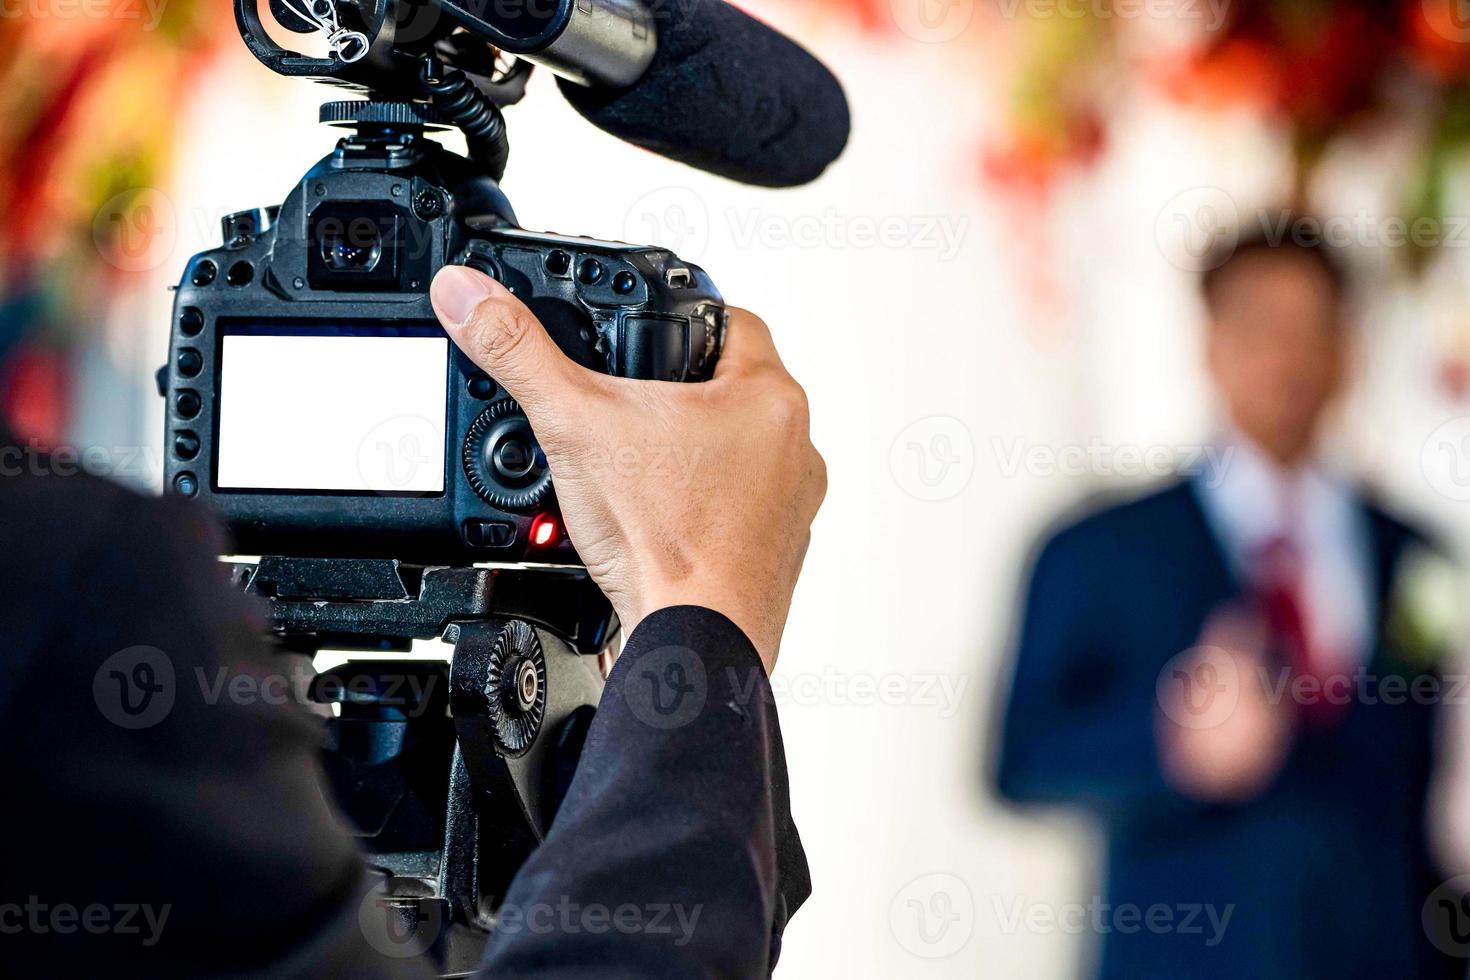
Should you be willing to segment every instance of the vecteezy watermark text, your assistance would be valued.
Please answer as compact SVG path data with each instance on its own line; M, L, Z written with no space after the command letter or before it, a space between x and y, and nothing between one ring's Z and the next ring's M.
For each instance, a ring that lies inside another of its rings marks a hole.
M998 0L998 8L1005 19L1023 18L1036 19L1141 21L1145 20L1199 23L1207 33L1216 31L1224 26L1229 15L1232 0Z
M936 253L941 261L951 261L958 255L969 227L968 217L954 215L849 215L829 207L823 214L794 216L768 213L758 209L743 210L729 209L726 214L731 240L741 249L846 249L869 250L877 248L893 251L923 251Z
M408 717L418 717L433 706L438 675L412 673L378 673L371 677L317 672L306 659L292 660L279 669L263 671L235 665L195 666L191 673L201 703L207 706L345 703L367 701L400 707ZM187 696L188 683L175 669L174 662L161 648L137 645L114 653L100 665L93 679L93 696L98 708L107 719L122 728L132 730L151 728L168 718L179 698Z
M829 665L821 673L806 672L789 675L779 672L769 678L772 699L778 707L843 706L937 709L940 718L950 718L959 712L970 681L970 676L935 673L888 673L882 674L848 673ZM727 679L738 703L748 704L754 699L758 677L754 671L742 678L736 668L726 668Z
M144 948L157 945L172 908L170 904L155 906L144 903L89 904L81 906L69 903L50 903L42 901L39 896L31 895L23 902L0 903L0 934L69 935L82 932L94 935L136 936Z
M704 713L713 691L725 692L721 703L741 714L761 700L778 706L918 709L935 712L947 719L960 712L971 678L964 674L922 673L894 673L878 674L847 672L830 665L822 671L790 675L778 671L766 684L764 669L727 667L715 675L709 674L700 655L682 646L668 646L646 653L625 676L619 692L637 718L658 729L675 729L692 723Z
M1170 476L1198 477L1213 489L1222 481L1235 453L1234 447L1221 448L1210 445L1114 445L1095 438L1086 443L1057 446L1031 443L1023 436L1008 440L997 435L990 442L1002 477L1013 478L1023 473L1039 478L1092 476L1135 478L1160 478Z
M0 447L0 477L36 476L41 477L68 477L85 474L139 482L147 480L163 469L162 449L152 446L112 446L94 445L83 447L68 445L45 446L33 438L24 444Z
M1208 903L1154 903L1145 907L1132 903L1109 903L1099 896L1093 896L1088 901L1057 904L1028 901L1023 895L1007 901L999 896L992 896L992 908L1001 931L1010 935L1023 931L1040 934L1060 933L1073 935L1088 934L1172 934L1201 937L1203 946L1213 948L1221 942L1235 910L1234 903L1221 907Z
M1241 241L1258 238L1273 247L1289 244L1307 248L1324 247L1336 249L1354 247L1392 251L1406 249L1456 249L1470 246L1470 215L1404 215L1376 212L1363 207L1351 213L1302 214L1286 209L1242 208L1230 193L1219 187L1200 186L1175 194L1155 217L1155 238L1160 251L1171 264L1188 271L1203 272L1223 264Z
M668 936L675 947L683 947L693 940L703 908L701 904L687 906L680 903L625 903L612 907L599 903L579 903L563 895L555 904L543 902L526 905L505 904L496 913L495 928L496 934L526 932L535 935L606 934L614 932L623 935Z
M80 20L118 20L143 21L144 30L154 31L161 22L168 0L0 0L0 19L25 18L31 20L75 21Z

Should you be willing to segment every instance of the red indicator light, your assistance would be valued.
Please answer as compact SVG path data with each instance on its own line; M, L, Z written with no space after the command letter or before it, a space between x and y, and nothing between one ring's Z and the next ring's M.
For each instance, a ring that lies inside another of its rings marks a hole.
M546 515L542 515L534 519L530 532L531 543L536 546L545 546L552 543L558 535L558 529L556 520Z

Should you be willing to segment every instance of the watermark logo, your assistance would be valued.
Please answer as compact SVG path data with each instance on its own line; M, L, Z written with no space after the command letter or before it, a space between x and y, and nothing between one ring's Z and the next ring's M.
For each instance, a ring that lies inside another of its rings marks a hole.
M999 0L999 8L1004 19L1028 18L1034 19L1088 20L1094 22L1146 20L1198 25L1211 34L1227 24L1231 0Z
M623 479L636 478L656 481L682 489L692 485L704 455L704 446L690 447L675 445L624 444L613 448L597 447L591 454L591 468L594 473L605 475L610 474Z
M619 934L666 937L676 949L688 945L694 938L703 909L702 903L689 906L680 903L651 903L640 905L625 903L614 907L599 903L579 903L564 895L555 903L541 902L524 905L504 904L496 913L494 932L498 935L525 933L536 935Z
M439 4L399 4L394 6L395 27L393 36L395 44L406 47L414 43L430 37L440 25L442 12Z
M1470 0L1421 0L1424 20L1436 34L1451 42L1460 43L1470 42Z
M1455 706L1470 703L1470 676L1459 673L1373 673L1361 665L1349 672L1303 673L1285 665L1273 666L1262 660L1259 652L1232 652L1224 647L1201 645L1176 656L1159 672L1156 682L1157 703L1164 716L1182 728L1201 730L1213 728L1230 720L1243 702L1252 710L1268 710L1287 705L1304 708L1388 705ZM1259 647L1240 648L1258 651Z
M1448 955L1461 958L1470 958L1470 873L1446 880L1431 892L1421 910L1421 923L1434 947Z
M144 484L163 470L162 450L159 446L45 445L32 439L23 444L0 447L0 478L27 475L41 477L69 477L85 474Z
M761 207L732 207L713 213L697 193L685 187L673 186L651 191L639 199L625 216L623 234L627 240L648 242L668 248L686 258L698 260L715 238L741 251L880 251L898 253L930 252L944 262L954 261L962 254L971 226L970 217L960 214L867 213L844 211L832 207L810 211L771 211Z
M1158 247L1167 260L1183 270L1199 273L1222 265L1243 238L1258 238L1270 247L1289 245L1307 248L1430 249L1470 248L1470 217L1459 215L1407 217L1362 209L1349 213L1317 215L1296 213L1288 209L1255 209L1243 213L1223 189L1203 186L1175 196L1158 215L1155 231Z
M48 903L31 894L24 904L13 902L0 904L0 935L71 935L82 932L92 935L135 936L142 947L151 948L158 943L172 909L172 904L155 905L132 903L75 905L70 903Z
M890 929L901 947L913 955L925 959L939 959L953 956L964 948L973 933L975 924L975 908L973 896L967 883L956 875L945 873L931 873L915 879L903 887L892 900L889 911Z
M667 248L683 258L698 261L709 247L711 223L708 207L701 196L687 187L671 186L651 191L635 201L625 216L623 234L627 241L652 244Z
M403 959L421 956L433 948L446 927L447 902L440 900L425 900L387 895L381 886L374 886L359 905L359 926L369 945L384 956L396 959Z
M1239 241L1240 216L1233 198L1219 187L1199 187L1175 195L1158 214L1155 225L1155 237L1158 248L1170 263L1187 271L1202 272L1219 265Z
M1430 487L1447 498L1461 502L1470 501L1470 416L1462 416L1443 423L1432 432L1424 444L1421 453L1421 470Z
M1112 445L1095 438L1084 444L1052 445L1032 444L1022 436L1009 440L993 435L991 449L1002 476L1010 480L1022 474L1037 478L1080 477L1160 478L1171 476L1196 478L1212 490L1223 481L1236 451L1234 447L1219 448L1212 445Z
M140 22L144 32L158 29L166 10L168 0L0 0L0 19L12 19L23 18L34 21L46 21L73 22L82 20L101 21L125 21Z
M929 502L941 501L955 497L966 489L973 477L976 455L974 443L968 427L959 419L947 416L932 416L914 422L901 431L891 445L889 456L890 472L901 489L917 499Z
M636 717L652 727L665 730L683 727L696 719L703 710L708 694L708 677L702 660L692 649L679 646L666 646L649 652L641 657L624 678L622 692L626 702Z
M1069 902L1058 905L1029 901L1022 895L1008 902L997 896L992 896L992 910L1001 932L1010 935L1023 931L1034 934L1107 935L1112 933L1193 936L1206 948L1215 948L1223 939L1236 908L1233 903L1222 907L1204 903L1152 904L1145 907L1132 903L1110 903L1095 895L1086 902Z
M726 668L725 678L734 694L734 703L741 706L751 705L760 695L783 709L790 707L916 709L936 712L942 718L955 717L963 707L971 679L967 674L925 673L848 673L828 664L821 672L788 673L780 670L766 681L764 669L754 668L743 672L733 667Z
M115 725L128 730L142 730L153 726L165 719L173 707L176 695L175 669L171 659L159 648L148 646L133 646L117 652L104 661L95 674L93 681L93 697L102 715Z
M913 40L927 44L947 43L957 38L967 30L975 18L975 0L889 0L890 14L899 30Z
M105 261L123 272L144 272L157 268L168 260L173 252L177 235L177 216L171 200L161 192L152 188L135 188L116 194L105 202L94 217L93 228L94 245Z
M442 419L435 421L419 416L407 415L389 419L377 425L364 436L358 447L357 466L365 487L387 492L434 488L424 484L438 485L445 438Z
M1156 682L1156 699L1165 716L1182 727L1193 729L1206 729L1216 727L1229 719L1238 704L1241 683L1240 670L1235 657L1221 647L1202 646L1187 650L1171 659L1159 673Z
M941 262L951 262L960 255L970 226L968 217L961 215L927 214L848 214L829 207L821 213L793 214L772 213L757 209L728 209L723 216L731 240L739 249L772 251L789 249L816 250L881 250L893 252L928 252L936 254Z

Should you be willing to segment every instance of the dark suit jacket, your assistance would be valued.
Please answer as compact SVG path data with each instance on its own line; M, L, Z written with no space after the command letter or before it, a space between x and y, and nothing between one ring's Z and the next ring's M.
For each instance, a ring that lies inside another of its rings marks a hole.
M1191 485L1179 484L1137 501L1096 512L1049 537L1035 562L1022 618L1014 681L1004 719L998 777L999 791L1016 802L1081 804L1102 819L1109 844L1103 904L1135 906L1141 913L1160 902L1172 908L1173 924L1151 930L1103 911L1101 976L1137 978L1325 978L1433 975L1442 965L1420 925L1421 909L1436 882L1426 857L1424 803L1431 762L1433 709L1425 704L1355 704L1331 738L1299 740L1285 770L1262 799L1240 806L1208 806L1181 798L1163 780L1155 748L1156 681L1168 660L1195 645L1208 615L1241 593ZM1397 562L1418 534L1365 502L1381 634ZM1380 642L1367 669L1376 676L1417 673ZM1190 906L1200 933L1181 926Z
M279 672L263 640L260 610L226 582L214 528L194 507L176 499L148 500L27 456L0 439L0 616L7 644L0 684L0 745L4 746L5 869L0 878L0 974L31 977L425 977L427 966L375 953L358 921L367 879L359 855L319 791L320 722L294 703L205 703L196 674ZM765 977L775 960L784 923L810 892L806 864L790 815L782 744L765 674L747 638L726 618L702 608L683 607L658 612L639 625L612 674L573 783L547 839L517 877L505 903L520 910L636 906L642 918L637 928L562 926L563 915L551 913L493 938L484 971L490 977ZM132 731L111 722L93 692L100 668L113 654L139 645L163 650L173 670L174 702L162 722ZM647 725L621 692L643 659L672 644L689 649L703 666L708 689L702 708L678 728Z

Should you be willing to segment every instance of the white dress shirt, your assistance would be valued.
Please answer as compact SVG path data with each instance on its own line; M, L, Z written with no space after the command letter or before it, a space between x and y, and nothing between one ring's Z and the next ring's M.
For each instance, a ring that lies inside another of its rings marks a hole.
M1325 665L1347 671L1367 662L1373 651L1374 579L1367 513L1351 485L1315 464L1284 472L1243 436L1232 435L1221 441L1223 465L1214 481L1197 480L1194 486L1208 519L1240 582L1248 584L1255 578L1257 557L1274 538L1288 537L1300 557L1303 577L1301 592L1306 627L1314 655Z

